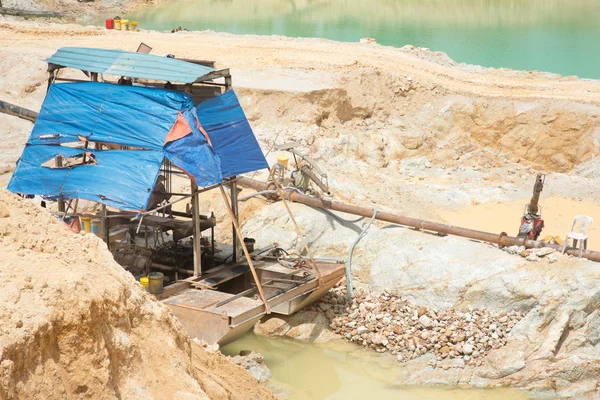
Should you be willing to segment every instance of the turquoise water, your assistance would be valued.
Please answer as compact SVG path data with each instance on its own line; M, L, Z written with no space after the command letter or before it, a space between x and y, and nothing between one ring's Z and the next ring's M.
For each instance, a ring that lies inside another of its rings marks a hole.
M456 61L485 66L545 71L588 78L600 78L600 0L168 0L152 7L138 10L127 17L140 21L140 29L169 30L180 27L190 30L210 30L240 34L281 35L292 37L321 37L341 41L357 42L364 37L375 38L379 44L401 47L408 44L445 52Z

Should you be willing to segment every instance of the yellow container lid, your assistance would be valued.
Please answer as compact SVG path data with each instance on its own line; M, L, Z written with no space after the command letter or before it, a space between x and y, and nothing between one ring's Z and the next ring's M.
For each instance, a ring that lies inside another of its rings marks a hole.
M286 155L281 154L283 155L278 155L277 160L277 162L287 167L289 159L290 158Z
M145 277L140 277L140 282L142 285L143 286L148 286L149 282L149 280L147 276Z
M129 23L129 20L125 19L123 19L120 21L122 22L120 23L125 25Z
M138 25L138 21L131 21L130 24L133 25Z

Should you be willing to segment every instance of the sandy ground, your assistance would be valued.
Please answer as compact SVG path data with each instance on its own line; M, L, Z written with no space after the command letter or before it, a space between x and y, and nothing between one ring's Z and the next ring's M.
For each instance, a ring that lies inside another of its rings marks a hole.
M44 59L63 46L83 46L135 50L141 41L151 46L154 54L217 60L218 68L232 68L234 85L269 162L273 162L277 154L272 145L295 140L327 171L335 199L421 218L443 221L486 231L516 233L523 208L531 195L533 181L538 170L548 174L540 202L547 227L543 233L564 237L574 216L581 213L600 218L597 157L600 146L600 82L542 73L492 69L456 64L443 54L410 47L399 49L370 44L336 43L329 40L227 35L210 32L181 32L176 34L153 32L124 33L74 25L58 25L0 19L0 99L38 110L45 94L46 76ZM0 185L5 186L33 124L0 114ZM229 379L233 375L207 360L199 369L217 374L208 378L211 383ZM213 193L203 197L202 206L207 212L214 210L223 223L224 210ZM243 219L264 207L264 201L252 200L242 206ZM43 252L52 244L37 240L23 250ZM186 390L210 393L206 385L197 388L192 381ZM18 380L10 375L4 387L13 388ZM592 230L590 248L599 243ZM187 348L178 349L182 358L190 354ZM122 390L137 390L137 385L131 383ZM224 235L230 235L229 225L225 225ZM5 317L17 326L19 320ZM34 367L35 377L43 378ZM26 317L20 322L29 327ZM222 385L213 390L222 393ZM68 394L78 388L66 388Z
M215 398L227 399L272 398L270 391L240 367L230 364L219 354L210 354L195 344L165 306L143 290L133 277L115 262L104 243L97 236L75 234L45 210L2 189L0 193L0 259L2 263L0 274L0 399L47 399L80 398L109 399L126 398L167 399L198 399Z
M43 100L46 76L44 59L62 46L84 46L135 50L141 41L153 47L153 54L216 60L218 68L231 67L234 85L268 160L273 163L277 154L272 150L273 144L299 140L305 150L327 171L335 198L357 204L391 210L415 217L446 221L487 230L500 227L510 233L517 229L523 207L530 197L532 182L537 171L549 173L541 202L550 197L573 199L572 207L559 207L564 215L560 225L554 227L552 206L544 210L550 233L561 236L575 213L592 213L576 205L579 200L596 201L600 196L596 158L600 144L600 82L545 73L492 69L454 63L446 55L408 46L400 49L370 44L338 43L327 40L233 35L208 32L119 32L90 27L0 20L0 62L5 78L0 81L0 98L37 110ZM0 115L1 130L4 138L0 155L0 184L5 185L31 128L31 123ZM473 218L472 205L487 204L516 204L501 224L482 223L482 217ZM204 203L208 210L223 211L209 196ZM257 208L256 202L250 202L245 207Z
M517 202L508 202L504 203L492 203L477 205L455 211L443 211L442 216L447 223L454 224L473 229L483 229L490 232L506 232L512 236L518 235L517 216L523 213L525 203ZM580 214L591 216L596 222L600 220L600 207L597 202L585 201L570 198L556 197L550 197L543 201L542 216L546 225L540 239L547 235L558 236L564 241L567 232L571 230L574 216ZM596 227L586 231L590 237L588 241L588 249L600 249L600 236Z

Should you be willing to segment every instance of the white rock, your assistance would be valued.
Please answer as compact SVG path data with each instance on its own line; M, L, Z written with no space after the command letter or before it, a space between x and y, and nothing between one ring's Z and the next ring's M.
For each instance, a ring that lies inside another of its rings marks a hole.
M463 350L463 354L468 355L466 356L473 354L473 346L470 344L468 343L464 345L462 349Z
M419 323L422 327L427 328L429 328L433 326L433 321L426 315L422 315L419 319Z

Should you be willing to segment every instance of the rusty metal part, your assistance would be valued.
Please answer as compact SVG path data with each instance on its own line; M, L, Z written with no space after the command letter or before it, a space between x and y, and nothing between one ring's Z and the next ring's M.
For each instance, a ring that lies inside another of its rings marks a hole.
M463 237L490 243L497 244L501 247L517 245L532 248L550 247L562 251L564 247L559 245L509 236L504 233L500 235L496 234L418 219L407 217L378 210L376 219L383 221L414 228L418 230L423 230ZM372 217L373 213L372 209L313 197L301 194L295 191L282 191L287 200L315 207L367 217ZM268 184L248 178L238 178L238 184L245 187L260 191L268 189ZM584 250L583 257L593 261L600 262L600 252ZM579 256L579 251L574 249L568 249L567 254Z
M0 100L0 112L30 121L35 123L38 116L37 112Z
M536 178L536 182L533 191L533 195L530 202L527 207L526 211L527 213L536 215L539 214L539 207L538 205L541 192L543 189L545 178L545 174L537 174Z
M324 193L329 194L330 194L329 189L327 184L322 181L317 174L308 166L306 165L301 168L301 172L305 175L319 187Z

